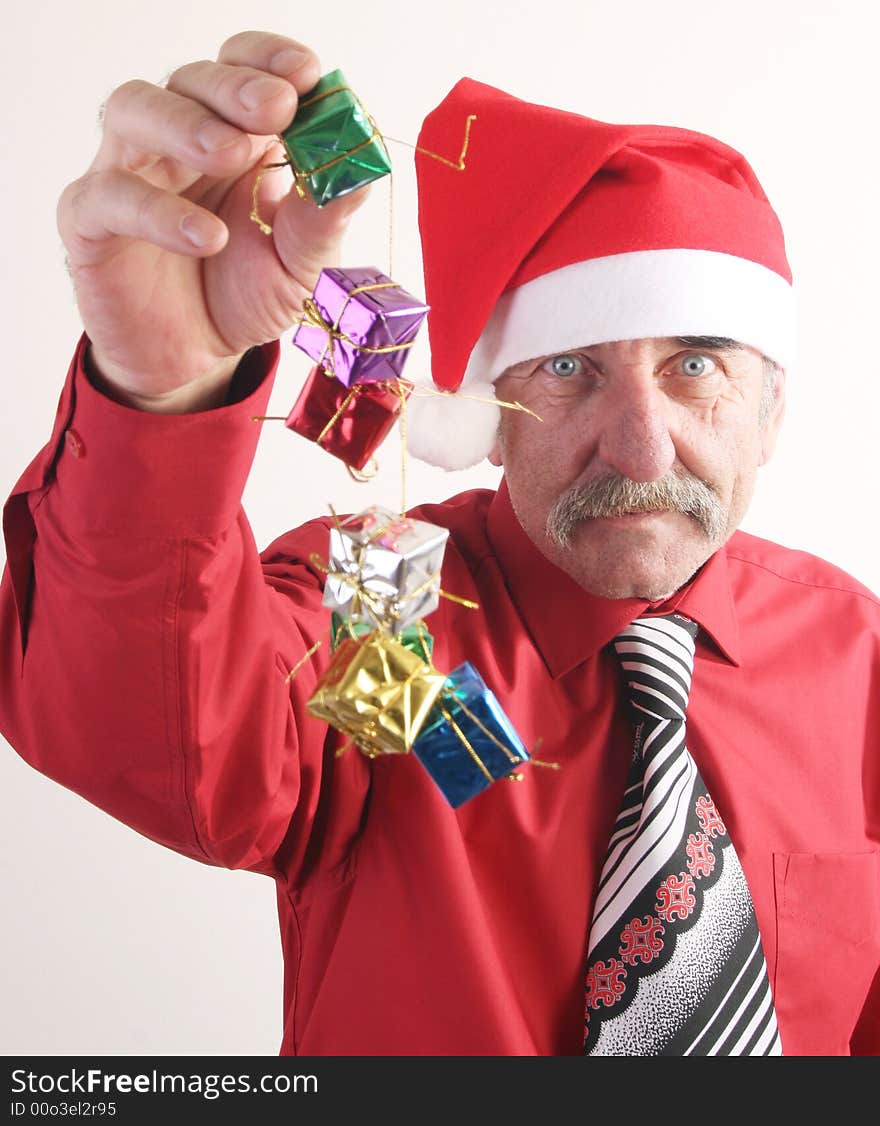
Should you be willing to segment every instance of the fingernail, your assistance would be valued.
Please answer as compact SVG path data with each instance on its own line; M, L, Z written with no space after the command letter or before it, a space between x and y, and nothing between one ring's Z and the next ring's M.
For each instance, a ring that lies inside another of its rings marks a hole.
M295 71L301 67L308 57L308 52L298 50L294 48L285 48L273 56L269 64L269 69L276 74L285 76Z
M290 89L289 84L267 76L251 79L242 86L239 92L240 101L245 108L252 110L257 108L266 102L283 94L286 88Z
M243 135L240 131L231 126L219 121L212 120L203 124L199 129L196 135L199 144L205 152L216 152L230 147L238 142Z
M206 214L199 212L192 212L183 217L180 223L180 228L185 237L195 246L201 248L215 241L218 234L218 225L216 221Z

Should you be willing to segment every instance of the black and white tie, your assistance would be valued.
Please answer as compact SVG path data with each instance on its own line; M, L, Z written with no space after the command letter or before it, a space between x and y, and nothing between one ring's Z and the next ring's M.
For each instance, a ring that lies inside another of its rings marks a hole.
M736 852L685 742L685 713L690 689L697 625L675 614L636 620L613 641L624 675L636 729L633 765L600 878L588 943L584 1054L589 1055L779 1055L783 1054L765 960L750 893Z

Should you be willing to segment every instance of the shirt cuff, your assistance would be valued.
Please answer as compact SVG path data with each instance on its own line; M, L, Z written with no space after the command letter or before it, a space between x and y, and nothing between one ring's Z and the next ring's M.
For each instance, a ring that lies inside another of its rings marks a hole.
M236 401L208 411L182 415L153 414L118 404L94 389L82 365L88 340L82 337L70 371L71 407L54 452L55 479L50 489L71 533L125 534L143 538L211 538L224 532L236 520L262 426L252 418L265 414L281 352L277 340L250 350L241 363L235 377Z

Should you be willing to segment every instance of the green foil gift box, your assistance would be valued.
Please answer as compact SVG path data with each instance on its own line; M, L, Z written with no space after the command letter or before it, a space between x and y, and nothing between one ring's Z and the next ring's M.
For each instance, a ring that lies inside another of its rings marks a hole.
M428 664L432 661L434 639L425 627L423 622L421 620L404 628L396 637L397 642ZM357 639L373 632L375 627L362 620L342 616L334 612L331 616L331 648L334 652L344 640L349 637Z
M280 136L294 173L296 189L303 199L307 191L319 207L391 172L390 158L378 129L348 85L341 71L335 70L322 77L314 88L302 97L293 121Z

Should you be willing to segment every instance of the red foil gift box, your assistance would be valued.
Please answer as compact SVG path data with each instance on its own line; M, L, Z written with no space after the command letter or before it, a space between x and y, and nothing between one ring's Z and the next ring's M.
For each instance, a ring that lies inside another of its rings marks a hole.
M394 379L356 383L349 388L317 365L311 371L300 395L285 422L288 428L314 442L355 470L363 469L391 429L414 385L404 379Z

